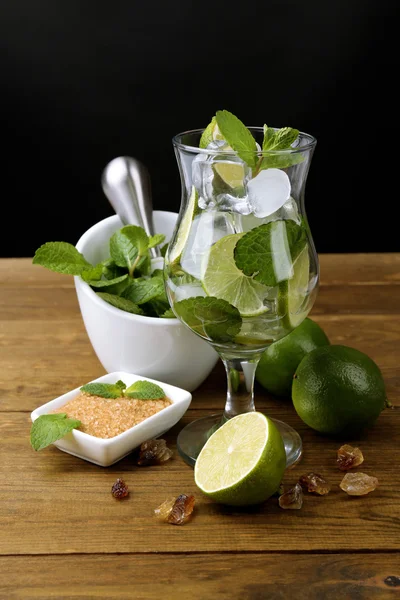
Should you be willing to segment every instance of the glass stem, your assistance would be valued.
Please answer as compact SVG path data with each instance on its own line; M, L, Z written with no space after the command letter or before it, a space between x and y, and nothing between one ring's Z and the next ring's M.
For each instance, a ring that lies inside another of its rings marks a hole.
M239 414L250 412L255 410L254 397L254 386L255 372L262 353L260 353L247 360L228 358L221 355L221 358L226 370L227 378L227 398L223 418L223 422Z

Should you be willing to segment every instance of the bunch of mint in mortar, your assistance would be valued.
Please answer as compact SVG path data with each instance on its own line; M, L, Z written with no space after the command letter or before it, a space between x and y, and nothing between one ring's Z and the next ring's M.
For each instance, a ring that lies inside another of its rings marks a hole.
M162 244L166 237L162 234L157 234L149 237L142 227L131 225L127 225L115 232L109 240L109 258L95 265L90 264L80 252L72 244L65 242L48 242L37 249L33 258L33 264L37 264L55 272L81 277L95 292L102 299L117 308L133 314L155 317L170 318L176 318L170 307L165 291L162 270L158 268L151 273L151 262L149 249ZM165 254L167 244L164 244L161 254Z

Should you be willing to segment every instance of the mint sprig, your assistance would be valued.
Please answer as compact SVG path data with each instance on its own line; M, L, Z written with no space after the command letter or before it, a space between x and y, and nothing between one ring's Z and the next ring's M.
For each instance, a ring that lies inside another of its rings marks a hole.
M120 398L123 394L126 387L126 384L119 379L115 384L96 382L86 384L80 388L80 390L91 395L99 396L108 399L113 399Z
M135 382L127 388L126 384L120 380L113 384L97 382L89 383L81 387L80 390L86 393L108 399L115 399L123 397L128 398L148 400L153 399L160 399L165 397L165 392L161 387L147 380L139 380Z
M170 305L164 289L163 271L159 268L150 274L151 264L149 249L163 243L165 239L165 234L158 234L148 237L145 231L140 226L128 225L115 232L109 240L110 257L102 262L92 266L79 251L73 245L66 242L48 242L40 247L35 253L33 263L57 272L79 276L93 289L102 300L121 310L137 315L168 318L172 316L168 312ZM164 244L164 251L168 244Z
M242 324L242 319L237 308L230 304L225 300L210 296L206 297L196 296L178 302L174 304L174 311L185 324L196 333L212 342L221 343L226 343L232 341L239 332Z
M32 448L36 451L40 451L54 442L63 437L74 429L79 427L81 424L80 420L70 418L69 419L65 413L58 413L54 414L47 414L39 416L32 424L30 434L30 440Z
M304 157L301 152L290 152L293 150L292 145L297 139L299 135L299 130L290 127L286 127L276 130L264 124L264 136L262 149L263 151L263 156L257 169L257 173L261 170L272 168L277 168L284 169L304 161Z
M123 291L122 296L137 305L140 305L155 299L164 292L164 281L158 277L154 277L149 279L132 280L127 288Z
M165 393L161 387L151 382L144 380L139 380L134 383L128 388L125 390L124 395L130 398L137 399L160 399L165 397Z
M219 129L222 135L229 145L238 155L245 162L252 168L256 167L258 161L256 141L245 125L233 114L226 110L216 112L216 121Z
M156 234L154 235L149 237L148 247L149 249L155 247L164 242L166 236L163 234Z
M110 240L110 254L117 266L123 267L127 268L131 277L140 260L146 257L149 244L149 239L143 228L133 225L128 225L113 234Z
M76 275L80 275L84 272L94 268L74 246L67 242L47 242L37 249L33 258L33 264L37 264L43 266L52 271L65 274Z
M307 243L307 236L304 228L291 220L278 220L264 224L249 231L237 242L234 253L235 264L246 275L267 286L275 286L280 282L290 279L293 274L293 263Z

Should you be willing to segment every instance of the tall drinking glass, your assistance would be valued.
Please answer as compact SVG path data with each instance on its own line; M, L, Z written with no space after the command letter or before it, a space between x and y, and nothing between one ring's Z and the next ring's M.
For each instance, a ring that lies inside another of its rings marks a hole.
M272 343L284 337L305 319L312 307L317 294L319 278L319 264L304 207L305 184L316 143L315 137L302 132L290 149L266 153L259 150L246 163L222 140L214 141L205 149L198 148L203 129L182 132L172 139L181 176L182 196L179 216L165 259L164 274L168 298L175 314L184 324L214 347L221 358L227 372L227 398L223 414L214 414L194 421L181 430L177 442L179 452L187 463L194 465L199 452L213 431L230 418L238 414L255 410L254 395L254 378L257 365L263 351ZM302 454L302 439L295 430L283 422L274 420L284 440L288 467L297 462ZM251 127L250 131L261 149L263 128Z

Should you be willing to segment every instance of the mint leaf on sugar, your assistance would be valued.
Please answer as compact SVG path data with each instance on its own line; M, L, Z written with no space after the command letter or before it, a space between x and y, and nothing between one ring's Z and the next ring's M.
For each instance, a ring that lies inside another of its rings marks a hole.
M259 226L249 231L237 242L234 253L235 264L246 275L267 286L275 286L281 281L290 279L293 274L293 263L307 243L307 237L304 228L291 220L277 220Z
M114 233L110 240L110 251L111 257L117 266L127 268L131 277L135 268L143 257L147 257L149 239L146 233L141 227L133 225L127 225Z
M140 315L144 315L143 310L130 300L126 298L115 295L105 292L96 292L99 297L108 303L115 307L119 309L130 313Z
M132 280L127 288L122 293L122 297L137 305L140 305L148 302L156 298L164 293L164 283L162 279L157 277L148 279Z
M153 383L146 380L137 381L125 390L125 396L135 399L141 399L145 400L156 399L160 399L165 397L165 393L161 387Z
M174 304L174 311L183 322L195 332L211 341L218 343L230 342L240 331L242 323L242 319L237 308L233 306L224 300L210 296L206 297L196 296L178 302Z
M271 152L271 154L263 156L259 170L270 168L279 168L284 169L304 161L304 157L299 151L291 152L293 144L299 136L299 130L287 127L275 130L264 124L264 138L262 148L263 152ZM286 150L289 152L282 154L278 153Z
M55 272L80 276L83 272L94 268L74 246L67 242L47 242L37 249L33 258L32 262Z
M166 236L163 234L155 234L154 236L150 236L149 238L149 242L148 247L149 249L154 247L164 242Z
M66 413L59 413L55 414L48 414L39 416L32 424L30 434L30 439L31 445L35 451L41 450L63 437L74 429L79 427L81 424L80 420L68 418Z
M252 168L256 167L258 161L256 141L250 132L242 122L234 115L228 111L223 110L216 113L216 121L219 129L222 135L229 145L239 156L243 160Z
M113 384L97 382L87 384L81 387L80 390L91 395L96 395L108 399L115 399L119 398L124 395L124 391L126 387L126 384L120 380Z

